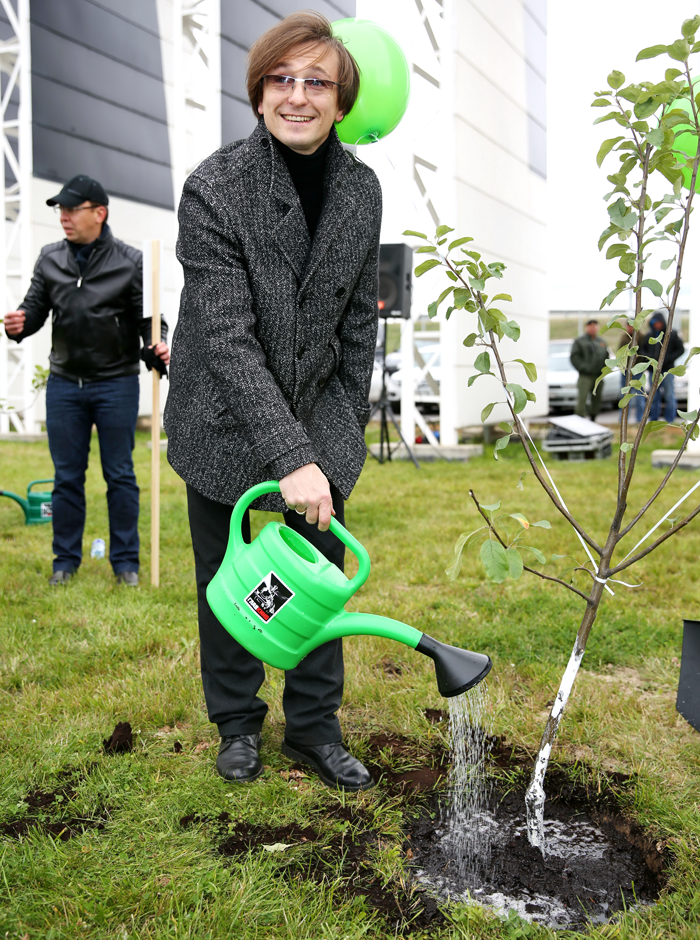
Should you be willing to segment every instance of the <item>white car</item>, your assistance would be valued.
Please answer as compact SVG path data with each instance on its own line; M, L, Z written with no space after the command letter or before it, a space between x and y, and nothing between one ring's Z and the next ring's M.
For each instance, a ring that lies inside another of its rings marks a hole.
M549 359L547 375L549 391L549 405L552 412L563 410L571 411L576 407L578 396L578 373L571 364L570 357L573 340L551 341L549 349ZM620 370L615 370L603 379L602 405L606 406L615 407L620 398Z

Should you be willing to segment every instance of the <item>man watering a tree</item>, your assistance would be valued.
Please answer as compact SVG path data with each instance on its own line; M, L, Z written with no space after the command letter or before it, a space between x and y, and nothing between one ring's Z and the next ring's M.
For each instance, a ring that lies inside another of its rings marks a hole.
M359 69L324 17L307 11L287 17L259 39L250 50L247 81L249 98L259 124L248 139L227 145L203 162L186 182L179 210L180 229L177 252L186 278L174 340L170 391L165 413L169 461L186 482L198 593L202 679L209 717L222 735L216 771L230 781L254 781L264 770L258 753L267 705L257 694L264 678L264 666L225 631L207 604L206 589L224 557L233 505L252 484L279 480L281 493L259 498L253 508L284 512L285 520L342 570L345 548L328 530L332 513L342 523L345 504L365 462L364 432L377 329L378 254L382 195L374 172L342 148L334 127L352 108L359 90ZM342 640L335 640L316 649L286 675L283 703L286 723L283 753L312 766L327 785L349 790L364 790L375 783L366 768L344 748L337 714L343 691ZM250 520L246 513L243 536L250 541Z

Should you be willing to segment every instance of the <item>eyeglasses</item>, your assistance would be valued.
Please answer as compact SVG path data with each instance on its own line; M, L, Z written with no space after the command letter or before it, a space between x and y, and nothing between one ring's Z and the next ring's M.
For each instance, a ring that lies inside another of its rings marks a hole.
M303 83L305 94L310 97L320 97L330 95L334 87L340 87L340 83L320 78L299 78L283 75L263 75L263 79L267 88L276 93L287 95L292 94L297 82Z
M70 216L84 210L99 208L100 204L92 204L87 206L73 207L67 207L59 205L54 205L53 208L55 213L59 215L65 213Z

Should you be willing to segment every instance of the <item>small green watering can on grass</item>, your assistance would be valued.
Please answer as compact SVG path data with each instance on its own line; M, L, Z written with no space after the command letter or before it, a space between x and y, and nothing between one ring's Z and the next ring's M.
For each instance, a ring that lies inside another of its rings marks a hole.
M293 669L313 649L336 638L354 635L372 635L396 640L434 659L439 693L446 698L459 695L483 680L491 670L492 662L488 656L444 644L399 621L370 614L346 612L344 606L369 577L371 560L364 547L335 519L331 518L330 531L340 539L359 560L359 572L350 580L301 535L283 523L270 521L249 546L242 539L242 520L249 505L261 495L279 491L279 483L270 481L253 486L239 499L232 513L228 547L221 566L207 588L207 600L215 615L229 633L254 656L271 666L285 670Z
M33 525L51 522L52 518L52 491L31 491L36 484L55 483L53 479L32 480L28 485L26 499L10 491L0 489L0 496L8 497L18 503L23 509L25 516L25 524Z

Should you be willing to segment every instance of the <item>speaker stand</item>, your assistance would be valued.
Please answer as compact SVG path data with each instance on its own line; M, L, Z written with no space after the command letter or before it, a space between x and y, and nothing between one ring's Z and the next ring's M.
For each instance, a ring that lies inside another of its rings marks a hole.
M373 406L368 420L371 421L376 414L380 414L380 442L378 455L374 455L368 448L368 453L372 456L381 464L392 459L389 432L389 422L392 424L416 469L420 469L419 464L413 452L404 438L395 417L391 403L388 398L386 387L386 367L387 325L385 319L382 350L382 385L379 399Z

